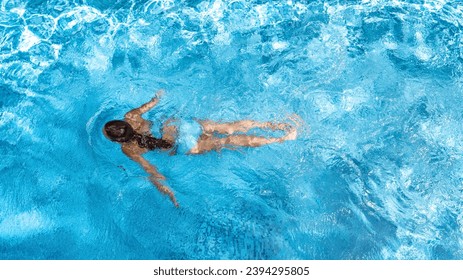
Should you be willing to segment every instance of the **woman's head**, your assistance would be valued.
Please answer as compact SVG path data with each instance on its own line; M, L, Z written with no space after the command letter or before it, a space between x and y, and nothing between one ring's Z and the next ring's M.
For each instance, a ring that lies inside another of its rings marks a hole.
M106 137L110 139L111 141L120 142L126 142L132 139L134 135L134 131L130 124L124 121L120 120L114 120L106 123L104 127L103 131Z
M105 124L103 131L104 135L112 141L122 143L127 142L134 139L140 148L145 148L150 150L159 149L171 149L174 145L168 141L161 139L156 138L149 135L142 135L134 131L131 125L124 121L120 120L114 120Z

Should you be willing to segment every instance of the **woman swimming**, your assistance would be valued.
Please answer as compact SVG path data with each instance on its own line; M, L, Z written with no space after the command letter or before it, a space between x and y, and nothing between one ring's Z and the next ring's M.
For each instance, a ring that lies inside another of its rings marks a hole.
M296 140L298 122L295 117L291 118L295 125L284 123L260 122L245 120L228 123L219 123L208 120L182 120L170 119L164 122L161 129L162 138L155 138L151 132L151 122L144 119L140 116L147 112L157 104L164 91L159 89L154 98L141 106L126 113L123 120L112 120L105 124L103 132L108 139L122 144L122 151L130 158L139 163L150 176L150 180L160 192L169 196L174 205L178 208L178 204L172 191L160 182L167 179L141 155L151 150L171 151L171 154L179 153L194 154L200 154L214 150L219 151L224 148L233 149L239 147L256 147L273 143L280 143L286 140ZM245 133L254 128L286 131L285 135L281 137L273 137L269 138L251 135L239 134L235 133ZM217 134L224 135L218 138Z

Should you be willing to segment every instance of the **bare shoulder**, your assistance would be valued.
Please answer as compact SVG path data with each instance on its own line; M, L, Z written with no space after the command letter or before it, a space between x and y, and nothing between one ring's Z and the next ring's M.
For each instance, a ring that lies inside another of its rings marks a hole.
M128 123L136 130L140 127L143 122L143 119L140 114L134 113L136 112L128 111L124 116L124 120Z
M151 122L146 120L139 114L131 112L129 112L125 114L124 119L126 122L130 124L135 131L141 134L151 134Z
M136 143L130 142L129 143L125 143L122 145L122 149L123 153L133 159L140 156L148 151L146 150L148 149L140 148Z

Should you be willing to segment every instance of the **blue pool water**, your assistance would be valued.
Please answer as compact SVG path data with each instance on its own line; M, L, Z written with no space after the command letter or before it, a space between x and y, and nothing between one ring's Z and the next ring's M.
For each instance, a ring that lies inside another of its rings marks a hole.
M0 0L0 257L4 259L463 259L463 112L463 6L460 1L432 0L242 1L104 0ZM161 88L167 90L164 98L146 117L154 121L153 134L158 132L159 122L171 117L210 119L220 121L247 119L282 121L295 112L308 124L297 140L258 148L190 156L152 152L145 155L168 178L167 183L174 191L181 206L178 210L152 186L142 168L122 154L118 145L109 141L100 133L104 123L147 101Z

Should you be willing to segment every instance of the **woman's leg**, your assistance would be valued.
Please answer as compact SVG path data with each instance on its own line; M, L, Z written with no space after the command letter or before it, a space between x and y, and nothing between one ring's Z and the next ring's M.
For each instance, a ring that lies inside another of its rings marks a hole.
M249 120L244 120L226 123L219 123L209 120L201 120L197 122L199 122L202 126L204 132L208 134L218 133L221 134L226 134L230 135L237 132L241 132L244 133L248 131L253 128L259 128L275 130L284 130L288 129L291 125L284 123L260 122Z
M213 136L202 135L198 141L198 144L189 152L192 154L199 154L211 151L212 150L220 150L224 148L232 149L238 147L257 147L269 144L276 143L280 143L287 140L295 140L297 136L297 130L294 126L293 128L289 129L287 135L280 137L275 137L267 138L258 136L248 135L230 135L226 137L222 138L218 138Z

